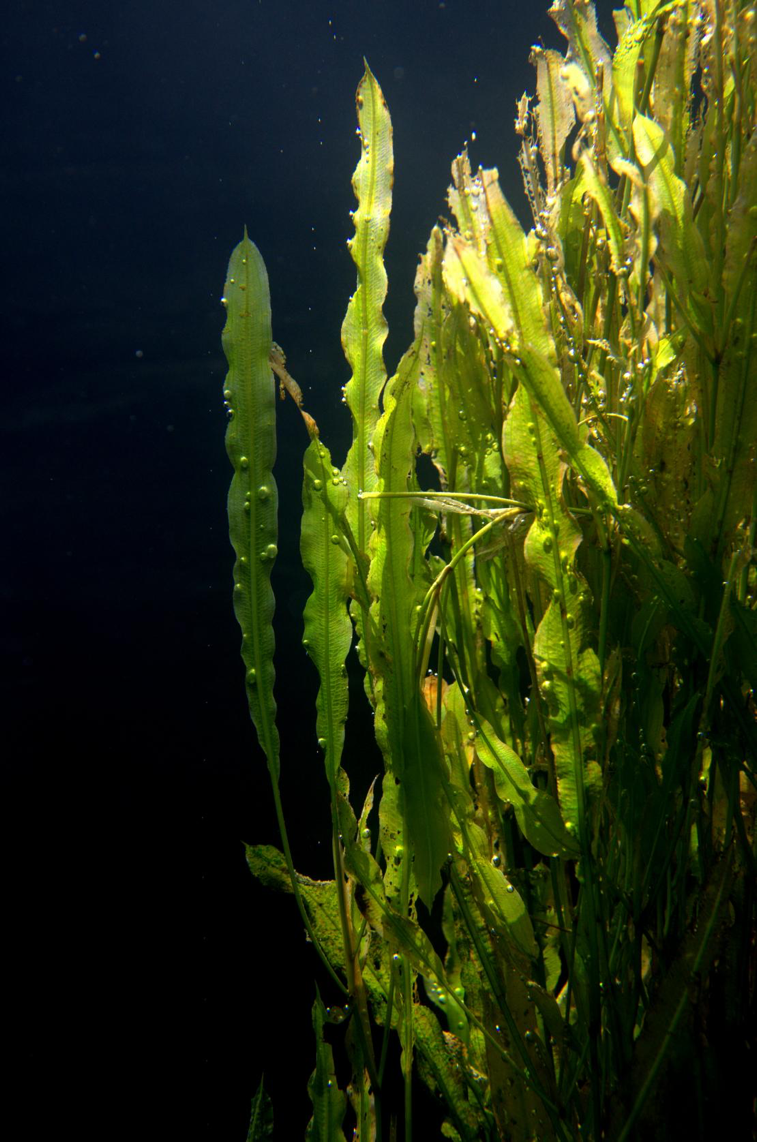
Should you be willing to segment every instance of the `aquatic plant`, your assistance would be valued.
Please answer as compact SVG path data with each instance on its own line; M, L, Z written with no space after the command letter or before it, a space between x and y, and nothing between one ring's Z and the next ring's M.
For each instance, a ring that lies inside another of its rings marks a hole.
M614 14L618 43L611 53L588 0L557 0L549 11L568 43L567 53L535 47L536 96L517 105L519 159L535 225L526 234L502 194L496 170L472 170L465 151L453 162L448 202L454 219L434 227L417 273L414 341L389 379L383 362L386 243L393 173L391 121L379 85L367 66L356 95L361 151L353 182L357 205L350 249L358 275L341 334L352 376L345 390L354 436L344 465L336 465L272 336L266 267L247 233L232 255L225 289L230 531L236 554L234 590L250 710L270 771L283 848L248 846L248 866L264 883L293 893L310 937L336 988L333 1007L315 996L311 1140L413 1136L413 1076L427 1083L445 1110L443 1136L455 1139L654 1139L676 1130L703 1137L714 1118L710 1103L755 1048L755 797L757 645L755 510L757 454L755 12L744 0L636 0ZM274 372L301 409L311 439L304 458L301 556L314 585L304 613L304 644L321 680L315 716L331 807L334 880L314 881L293 867L279 791L271 570L277 553ZM343 740L349 705L345 658L355 639L385 770L361 806L352 805ZM397 1035L405 1105L397 1108L384 1095L391 1037ZM250 1139L270 1136L270 1108L262 1083L253 1103ZM333 1051L345 1052L352 1078L340 1090ZM750 1113L747 1080L730 1112Z

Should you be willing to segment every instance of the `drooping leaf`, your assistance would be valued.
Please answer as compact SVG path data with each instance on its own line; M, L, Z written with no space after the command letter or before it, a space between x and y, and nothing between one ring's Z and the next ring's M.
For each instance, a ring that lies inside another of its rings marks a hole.
M296 880L307 914L320 945L329 962L337 970L341 970L343 965L343 947L336 888L333 880L318 881L297 872ZM246 860L252 875L266 887L281 892L289 893L293 891L284 856L276 847L267 845L246 845Z
M533 959L537 954L537 947L531 922L521 895L500 869L494 867L489 859L474 858L473 867L474 874L479 878L487 893L492 915L497 919L500 930L508 935L524 954Z
M502 266L496 276L472 245L453 235L450 239L445 256L445 277L449 288L492 328L501 342L511 347L514 354L513 370L543 411L560 445L577 471L602 504L612 507L617 501L614 485L603 456L581 439L575 416L556 369L550 362L555 350L545 328L538 284L527 257L524 236L501 195L495 179L487 182L487 197L494 222L493 239Z
M558 855L564 858L576 857L578 851L575 838L566 829L556 801L547 793L534 786L523 763L509 746L498 740L492 729L485 723L481 721L475 749L485 765L493 771L498 793L503 802L512 804L521 830L528 841L541 853L548 856Z

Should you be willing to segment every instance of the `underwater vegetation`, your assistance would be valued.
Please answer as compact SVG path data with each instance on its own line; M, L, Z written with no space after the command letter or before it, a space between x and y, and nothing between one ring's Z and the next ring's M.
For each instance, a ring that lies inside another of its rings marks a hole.
M225 288L230 532L235 551L234 592L250 711L270 773L283 847L248 846L248 867L264 883L291 893L340 1006L312 1005L315 1051L309 1140L428 1138L413 1114L414 1083L425 1082L444 1110L443 1137L456 1140L601 1139L708 1137L723 1114L749 1137L757 1044L755 885L757 618L754 500L757 494L757 203L756 16L744 0L634 0L614 14L618 45L610 51L588 0L556 0L550 10L568 50L533 49L537 93L517 105L518 156L534 222L526 233L502 194L496 170L472 170L465 151L453 161L448 220L433 228L416 274L414 340L389 378L383 360L385 269L393 174L391 121L378 82L367 66L356 95L361 151L353 182L357 204L350 250L358 275L341 334L352 376L344 391L354 435L344 464L335 463L272 336L268 281L262 257L247 235L232 254ZM271 572L277 553L276 374L303 414L310 439L304 458L301 558L312 580L302 642L321 680L314 717L331 808L334 879L317 882L293 867L279 791ZM352 804L343 730L349 711L346 656L355 642L385 769L362 805ZM249 1141L272 1136L273 1110L262 1083L253 1102ZM399 1105L385 1094L391 1066L401 1070Z

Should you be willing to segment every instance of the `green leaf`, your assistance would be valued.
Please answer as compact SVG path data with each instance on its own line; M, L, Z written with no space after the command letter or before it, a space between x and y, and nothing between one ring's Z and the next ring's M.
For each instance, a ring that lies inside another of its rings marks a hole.
M552 195L563 179L562 151L566 140L575 122L575 114L569 89L563 76L564 60L558 51L534 47L531 53L531 62L536 65L538 103L535 110L541 153L547 175L547 192Z
M372 628L381 635L369 662L375 678L376 711L375 728L388 772L398 781L402 818L414 859L414 872L420 896L429 908L441 884L440 869L448 850L448 817L441 778L443 761L438 734L421 699L415 661L413 636L423 583L411 579L410 569L423 552L415 553L422 529L414 530L409 520L413 508L407 498L383 498L378 500L369 580ZM412 421L412 396L418 372L418 355L414 347L401 361L398 372L386 388L384 413L374 434L380 492L407 492L412 485L415 439Z
M481 720L476 743L476 751L482 762L493 771L498 795L503 802L512 804L522 833L533 847L543 855L574 859L578 854L576 839L566 830L556 801L546 792L534 786L523 763L511 748L497 738L492 728L485 722Z
M343 943L336 888L333 880L323 881L312 879L300 873L295 873L297 886L307 915L322 951L335 971L342 972L344 963ZM266 887L283 893L293 893L293 888L284 856L276 847L267 845L246 845L246 860L252 875Z
M453 1036L444 1034L435 1015L429 1008L416 1004L413 1010L413 1024L416 1041L416 1057L420 1074L432 1091L440 1094L461 1139L473 1142L485 1136L486 1118L476 1101L470 1095L465 1079L469 1069L459 1043Z
M340 765L349 700L345 660L352 641L352 625L347 609L350 587L352 561L341 529L347 502L347 489L341 477L334 477L329 451L318 437L312 439L304 457L303 512L301 535L301 552L303 565L312 579L313 589L304 609L304 644L319 674L320 684L317 699L317 734L319 745L324 751L326 775L333 788Z
M318 991L312 1010L312 1018L316 1041L316 1066L308 1083L308 1090L313 1106L313 1114L306 1132L307 1142L345 1142L342 1126L347 1102L344 1092L338 1088L332 1050L324 1035L324 1027L326 1020L326 1011Z
M624 261L624 242L623 229L615 207L614 198L604 178L599 172L595 159L590 151L584 151L581 156L580 163L586 187L586 191L598 206L606 232L612 270L617 273Z
M509 881L500 869L494 867L490 860L478 857L473 859L473 869L485 888L487 904L499 922L498 926L514 941L523 953L532 959L536 959L538 952L531 921L521 895Z
M226 434L226 450L235 470L228 496L229 533L237 557L234 567L234 610L242 632L242 656L245 664L247 694L251 716L274 779L279 779L279 742L274 695L273 630L274 597L271 585L271 572L278 552L277 489L272 470L276 455L275 387L269 362L271 350L271 309L267 274L261 255L245 232L244 238L231 255L224 292L227 319L221 339L230 368L223 388L230 418Z
M619 1142L624 1142L635 1134L633 1128L660 1076L679 1024L690 1004L699 980L707 977L711 961L717 952L717 940L728 905L730 888L733 880L732 851L728 851L713 867L707 882L701 893L696 925L684 939L645 1018L643 1029L635 1045L633 1067L628 1081L633 1101L630 1112L625 1114L622 1129L618 1134Z
M675 175L675 159L671 145L663 129L648 117L636 114L633 123L633 135L637 159L644 172L644 176L654 195L660 211L660 256L669 270L682 301L687 302L690 316L699 330L708 331L711 321L709 307L701 301L707 291L709 272L703 241L694 220L690 196L686 183Z
M638 81L637 63L644 46L645 37L654 22L647 15L629 22L618 44L613 57L612 68L613 89L616 102L618 127L626 134L630 129L634 113L634 106L633 102L635 86Z
M364 910L370 923L394 954L407 956L413 970L446 988L447 986L441 961L429 938L413 918L400 914L387 900L380 868L374 858L365 852L355 843L345 839L345 864L349 872L363 887Z
M601 683L597 656L589 644L589 590L575 559L583 535L564 502L563 487L565 472L541 407L519 388L511 407L504 431L505 456L515 489L534 509L534 518L525 540L524 553L527 565L535 572L536 581L529 590L534 602L547 607L534 618L538 624L533 642L533 654L550 732L550 743L555 762L560 804L565 822L577 829L583 843L587 785L599 786L600 776L595 758L596 748L591 727L597 720ZM542 594L537 582L547 587Z
M372 449L373 433L379 417L379 397L387 377L383 359L383 345L387 335L387 324L382 310L388 284L382 255L388 235L393 177L393 148L391 120L381 89L366 63L364 75L357 89L357 112L361 145L361 156L353 176L352 184L358 206L353 215L355 234L348 244L358 272L357 288L350 301L342 328L342 345L353 374L343 392L353 418L353 440L343 470L348 485L357 492L372 491L377 484ZM367 552L369 532L366 503L353 498L348 509L348 518L361 552Z
M483 319L503 345L516 354L511 360L513 371L542 410L553 432L575 470L607 509L617 504L617 494L604 458L581 439L575 414L562 385L559 372L551 362L555 355L554 345L545 328L538 281L528 259L525 238L495 180L486 182L487 199L493 220L493 247L500 270L496 276L473 245L454 235L450 236L444 263L445 279L450 290L468 305L472 313Z
M757 612L744 606L731 594L729 601L733 626L733 632L731 636L734 656L738 663L738 667L748 681L753 690L757 690Z
M272 1103L270 1097L264 1088L262 1075L259 1086L252 1100L251 1114L247 1138L247 1142L261 1142L265 1139L273 1137L274 1120Z
M449 848L449 810L444 795L444 762L439 735L419 692L410 695L403 734L404 744L402 772L407 823L414 856L414 872L420 896L429 909L441 885L440 869L446 859Z

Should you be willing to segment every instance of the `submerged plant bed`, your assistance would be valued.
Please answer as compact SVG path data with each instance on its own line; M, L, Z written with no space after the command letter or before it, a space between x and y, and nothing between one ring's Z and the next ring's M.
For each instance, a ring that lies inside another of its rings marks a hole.
M535 48L536 96L517 105L520 160L534 227L525 233L501 191L496 170L472 170L465 151L452 164L451 220L434 227L416 275L415 339L389 378L383 361L386 244L393 174L391 123L379 85L367 66L356 97L362 150L353 181L357 204L350 248L359 277L342 329L354 439L343 465L336 464L272 335L266 266L247 234L232 256L225 288L230 532L236 555L234 590L250 709L270 771L283 848L248 846L249 867L265 883L293 893L309 938L330 975L330 1007L315 995L311 1140L429 1138L427 1122L413 1123L413 1082L425 1081L443 1109L445 1138L539 1140L710 1137L727 1110L732 1138L749 1136L755 1068L755 796L757 647L755 497L757 490L755 12L741 0L635 1L614 15L619 45L611 53L586 0L556 0L550 12L567 41L567 53ZM321 679L314 717L331 807L334 880L316 881L293 867L279 791L271 572L277 553L275 376L301 410L311 440L304 457L301 557L314 585L304 612L304 645ZM352 804L343 741L349 703L345 659L355 642L384 766L363 804ZM271 1109L262 1082L253 1104L249 1140L271 1136Z

